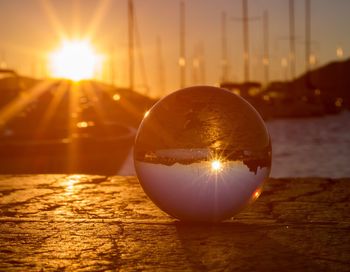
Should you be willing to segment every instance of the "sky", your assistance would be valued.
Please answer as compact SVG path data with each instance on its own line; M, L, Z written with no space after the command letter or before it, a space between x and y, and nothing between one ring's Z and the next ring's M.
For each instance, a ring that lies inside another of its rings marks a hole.
M90 38L97 51L105 55L104 62L104 71L99 74L98 79L111 82L111 67L113 67L113 81L118 87L128 86L128 45L127 0L0 0L0 65L14 69L24 75L39 77L50 75L47 69L48 55L59 46L63 39ZM227 59L229 66L228 80L239 82L243 80L243 54L242 13L242 0L184 0L186 12L186 86L202 84L218 85L222 77L222 43L221 16L224 11L227 17ZM180 85L178 61L179 57L179 12L180 0L134 0L136 23L135 89L153 96L161 96L178 89ZM269 13L269 57L270 80L282 80L291 78L289 66L281 67L282 58L288 59L289 51L289 33L288 0L248 0L249 16L253 18L249 23L250 55L250 80L264 81L262 60L263 54L263 30L262 15L265 10ZM311 50L317 61L315 67L340 59L335 52L339 46L343 51L342 60L350 56L350 35L348 35L350 0L311 0ZM305 0L295 0L296 70L297 76L305 72Z

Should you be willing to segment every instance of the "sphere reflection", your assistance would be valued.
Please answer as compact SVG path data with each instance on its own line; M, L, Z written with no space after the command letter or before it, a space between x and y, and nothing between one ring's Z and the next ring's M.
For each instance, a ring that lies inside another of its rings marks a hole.
M202 86L183 89L171 94L160 101L148 112L141 124L136 138L134 159L135 167L139 180L146 193L157 206L169 214L181 220L198 221L218 221L231 217L260 195L262 184L269 174L271 163L271 145L269 135L262 119L252 106L240 97L228 91L219 88Z

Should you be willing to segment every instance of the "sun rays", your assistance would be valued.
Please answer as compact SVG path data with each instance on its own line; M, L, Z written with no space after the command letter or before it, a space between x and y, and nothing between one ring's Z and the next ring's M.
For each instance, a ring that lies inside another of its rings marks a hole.
M43 165L49 169L63 169L67 172L74 172L88 165L94 167L93 163L96 156L103 156L94 150L101 145L104 149L108 144L116 146L123 141L127 142L135 134L131 127L136 127L150 101L140 102L140 96L126 89L118 89L114 86L95 81L102 78L102 72L98 71L103 65L104 56L93 43L94 37L98 31L99 25L108 7L110 1L100 1L89 26L81 33L71 36L71 32L66 32L52 2L48 1L41 1L43 7L53 32L61 46L50 54L46 53L43 58L47 58L52 74L42 80L31 80L32 87L22 84L16 89L6 105L0 108L0 132L5 144L9 143L15 145L24 146L22 154L33 152L38 158L33 158L33 168L38 169ZM104 168L113 167L108 163ZM22 77L19 77L17 81L21 83ZM39 146L36 151L32 146ZM48 155L53 157L48 159Z
M76 83L64 80L44 80L27 90L22 90L16 97L0 110L0 128L7 126L9 122L18 116L31 104L36 104L38 101L43 106L42 95L49 95L44 109L35 121L37 125L33 134L38 138L44 138L49 128L58 126L57 122L64 124L69 131L69 135L74 135L79 126L76 125L81 121L98 123L102 124L110 119L111 113L106 107L107 103L113 103L112 109L115 107L131 116L136 117L138 113L134 105L125 99L121 101L112 99L116 92L114 88L106 86L102 84L91 81L87 81ZM83 114L88 107L89 114ZM120 122L124 122L121 118ZM64 105L62 108L62 102Z
M63 26L63 24L56 13L54 5L48 1L41 0L41 6L46 16L53 31L61 43L61 47L57 48L52 52L48 54L48 62L49 74L56 78L62 78L77 81L85 79L92 79L96 78L102 74L102 69L104 57L103 54L97 52L93 43L97 31L102 19L108 10L111 0L99 1L96 6L94 15L82 32L80 25L80 8L78 5L74 10L74 23L72 27L68 32Z
M17 95L17 97L0 110L0 128L13 118L39 97L52 86L55 84L55 81L47 80L43 81L42 81L25 92L22 92Z

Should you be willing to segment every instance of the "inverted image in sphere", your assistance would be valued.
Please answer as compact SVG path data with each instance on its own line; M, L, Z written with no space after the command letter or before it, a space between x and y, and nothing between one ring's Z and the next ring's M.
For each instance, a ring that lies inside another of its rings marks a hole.
M167 213L181 220L190 221L220 221L231 217L260 195L263 182L268 177L271 166L271 146L269 134L261 117L250 104L240 97L226 90L214 87L204 86L197 86L179 90L167 96L154 105L140 125L136 139L134 151L134 160L136 172L143 189L153 202L161 209Z

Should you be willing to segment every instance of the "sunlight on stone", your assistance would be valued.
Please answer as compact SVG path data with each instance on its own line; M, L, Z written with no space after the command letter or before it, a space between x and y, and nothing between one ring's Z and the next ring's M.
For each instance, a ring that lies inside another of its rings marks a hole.
M65 190L67 195L75 194L74 193L76 188L75 187L76 183L80 183L79 182L83 177L80 175L71 175L73 176L69 176L65 182Z

